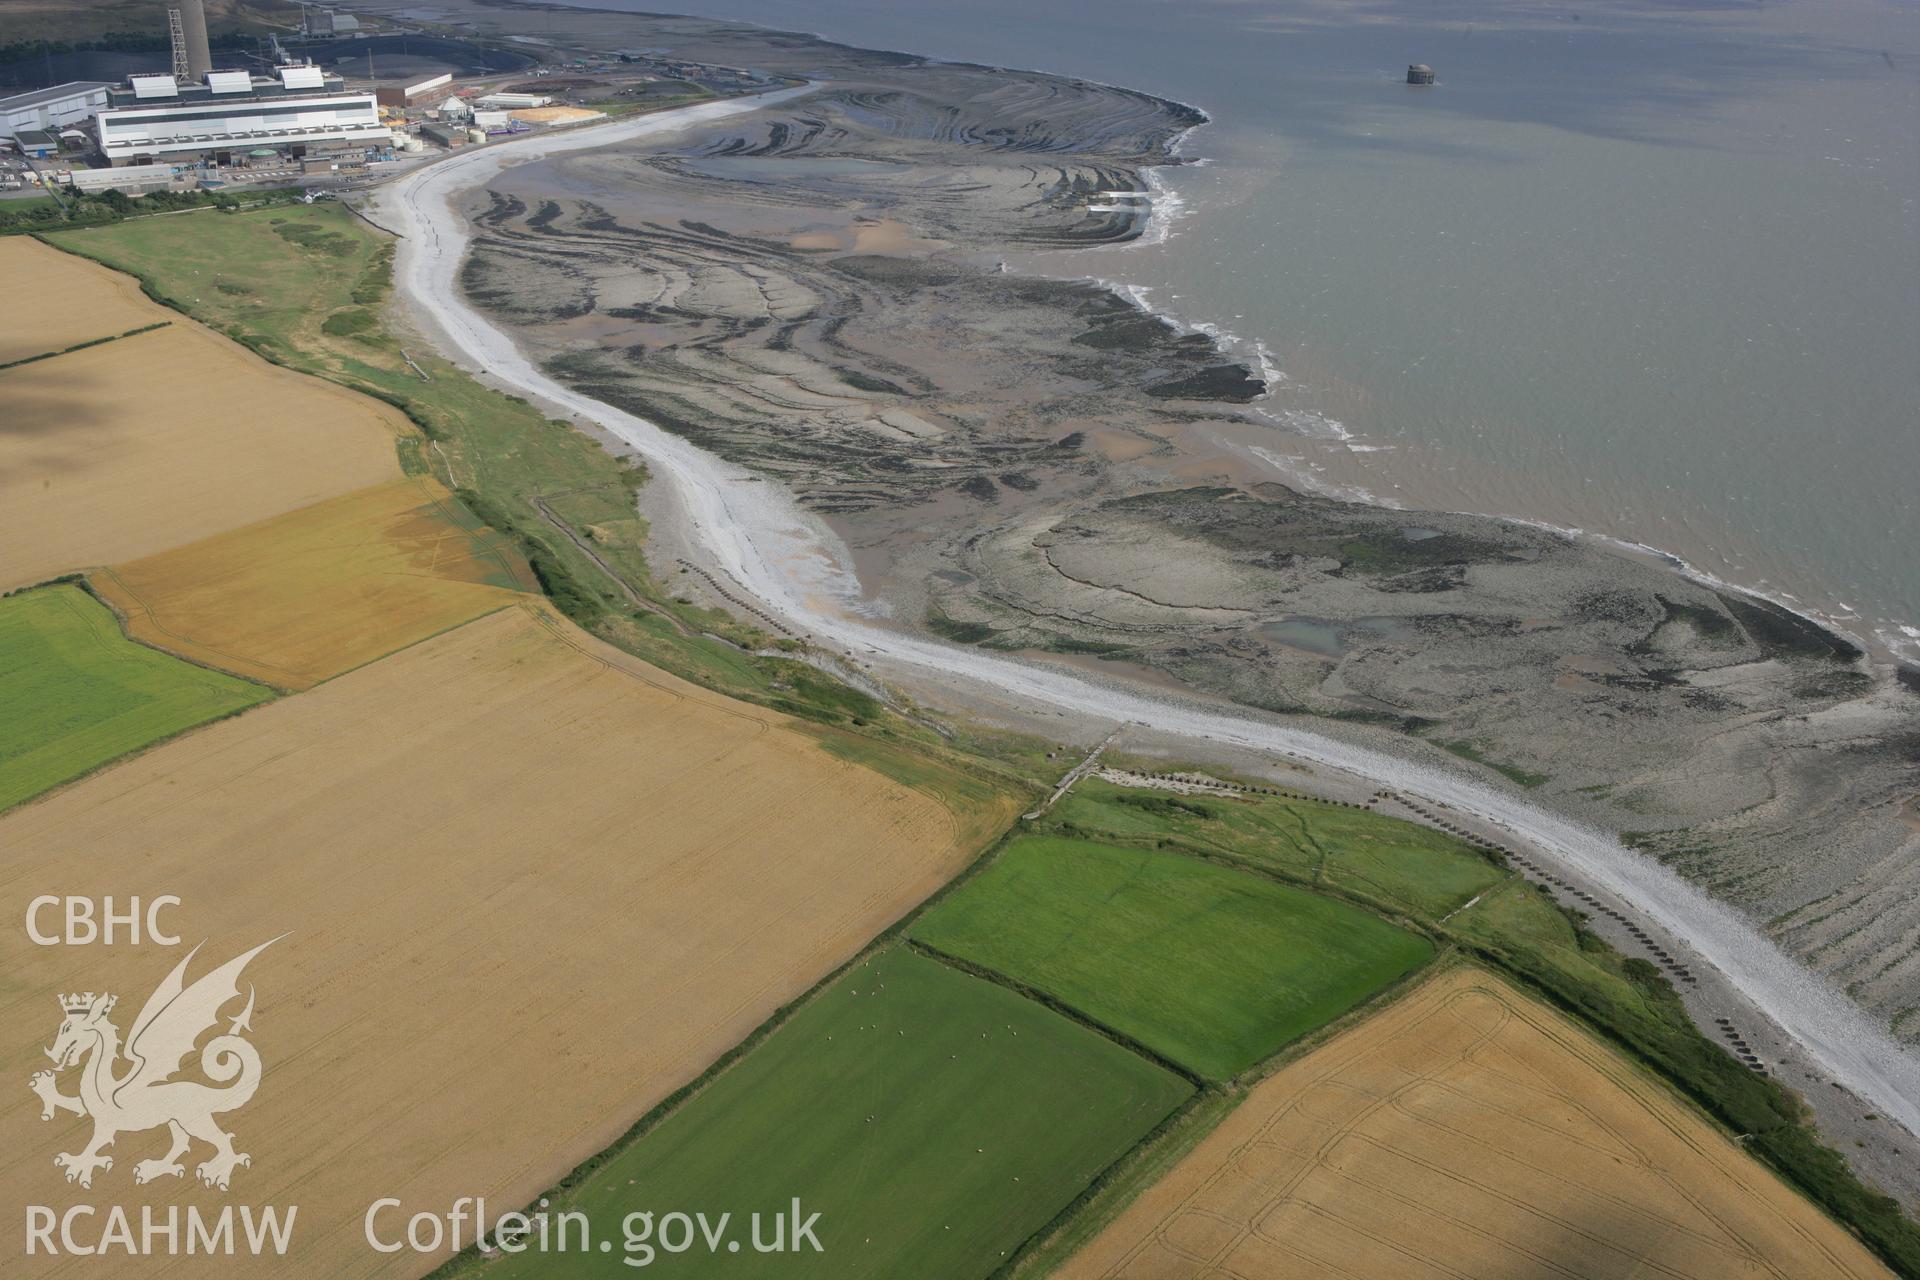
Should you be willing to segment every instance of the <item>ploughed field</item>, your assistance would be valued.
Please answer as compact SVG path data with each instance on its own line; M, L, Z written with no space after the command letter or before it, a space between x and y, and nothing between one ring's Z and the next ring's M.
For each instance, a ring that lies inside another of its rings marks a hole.
M107 340L168 317L143 296L136 280L77 261L26 236L0 237L0 278L6 279L10 299L31 305L12 305L0 319L0 366L57 353L81 344Z
M1058 1273L1065 1280L1182 1280L1231 1275L1256 1280L1338 1277L1554 1276L1577 1280L1624 1276L1755 1277L1879 1277L1889 1274L1856 1240L1783 1185L1732 1141L1587 1032L1481 970L1460 967L1445 974L1267 1079L1218 1127Z
M674 1276L868 1277L872 1280L964 1280L991 1274L1095 1177L1190 1096L1190 1084L1094 1032L1002 987L898 947L857 963L715 1082L594 1172L553 1209L585 1211L598 1234L618 1236L625 1215L640 1210L731 1213L725 1233L740 1247L657 1255L653 1265ZM618 1242L613 1253L576 1252L506 1258L487 1272L500 1277L634 1275ZM761 1213L760 1242L771 1246L776 1216L788 1216L797 1195L804 1218L817 1211L820 1249L756 1257L752 1213Z
M285 689L304 688L514 601L537 587L520 554L502 537L478 522L437 480L410 476L351 493L92 575L92 586L126 618L129 633L142 641Z
M268 365L231 342L121 288L125 281L101 267L33 242L24 261L40 277L57 317L61 292L99 290L101 276L116 281L107 333L145 323L163 326L0 371L0 396L8 406L0 419L0 590L29 584L73 570L140 557L400 475L395 439L413 430L400 413L366 397ZM0 314L0 347L52 349L37 306ZM16 236L3 242L11 260L30 242Z
M135 749L270 698L266 688L190 664L129 641L108 609L76 585L56 584L0 598L0 811Z
M972 855L979 814L959 820L928 786L915 790L827 750L813 730L658 673L530 604L502 610L310 689L152 750L0 819L0 913L19 921L35 893L180 895L209 966L285 932L246 972L260 993L254 1036L271 1085L227 1121L255 1162L236 1174L235 1193L256 1204L300 1204L300 1247L288 1275L412 1274L418 1256L370 1257L359 1216L381 1194L424 1208L483 1192L499 1207L524 1202L604 1145L955 873ZM28 1078L58 1024L55 992L110 988L133 1009L179 956L161 947L31 948L8 967L20 1035L0 1052L0 1072ZM25 1087L0 1094L0 1197L40 1204L61 1185L51 1159L84 1138L79 1122L45 1123ZM170 1179L135 1188L130 1168L145 1137L126 1136L92 1190L125 1204L187 1202L200 1192Z
M1180 855L1061 837L1030 837L1017 840L988 869L943 901L911 929L914 940L1035 989L1207 1079L1229 1079L1277 1052L1284 1044L1330 1021L1431 958L1432 944L1359 908L1242 871Z

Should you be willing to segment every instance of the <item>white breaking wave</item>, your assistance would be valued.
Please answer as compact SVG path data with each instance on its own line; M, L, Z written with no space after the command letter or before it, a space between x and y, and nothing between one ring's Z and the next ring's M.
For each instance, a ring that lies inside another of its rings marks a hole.
M1165 321L1180 332L1206 334L1226 356L1254 365L1266 388L1254 403L1270 399L1288 378L1265 343L1245 337L1215 322L1191 320L1152 301L1154 286L1089 276L1081 278L1094 285L1125 297L1142 312ZM1342 439L1350 438L1344 427L1335 420L1327 418ZM1256 407L1255 413L1266 412Z
M381 193L385 216L402 234L394 272L398 287L441 327L456 357L523 392L601 426L645 454L660 482L673 486L703 552L769 609L830 644L870 651L937 681L958 680L1031 708L1053 708L1342 769L1495 823L1612 893L1685 942L1776 1021L1831 1076L1886 1115L1920 1135L1920 1062L1848 999L1768 941L1746 919L1661 865L1623 847L1613 838L1472 778L1283 725L1253 713L1222 712L1142 690L1105 685L1075 674L872 625L850 611L861 591L840 543L773 483L737 484L747 473L638 417L567 388L538 369L506 333L467 304L456 283L470 236L452 200L514 164L629 140L752 110L810 91L810 86L750 99L712 103L562 134L538 134L464 151L398 180Z
M1308 459L1280 453L1255 445L1246 445L1245 450L1268 465L1301 490L1343 501L1368 504L1386 509L1400 509L1401 504L1390 498L1382 498L1359 486L1325 479L1320 473L1322 469Z
M1141 236L1133 243L1137 245L1163 245L1173 233L1175 224L1187 214L1185 199L1170 187L1159 175L1157 166L1142 171L1149 189L1146 194L1150 207L1147 224Z

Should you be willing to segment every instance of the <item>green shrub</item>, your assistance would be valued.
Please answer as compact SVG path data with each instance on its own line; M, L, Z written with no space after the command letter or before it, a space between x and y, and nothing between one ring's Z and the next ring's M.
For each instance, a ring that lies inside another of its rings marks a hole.
M1218 815L1214 810L1203 804L1171 794L1125 792L1114 797L1119 803L1161 816L1169 817L1182 814L1210 820Z
M357 336L366 334L376 329L377 321L372 312L357 307L337 311L328 316L321 326L323 333L334 336Z

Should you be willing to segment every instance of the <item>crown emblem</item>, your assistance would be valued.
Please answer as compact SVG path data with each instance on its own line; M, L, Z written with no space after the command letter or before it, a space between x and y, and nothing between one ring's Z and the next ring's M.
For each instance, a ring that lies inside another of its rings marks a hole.
M84 1013L90 1010L95 999L95 993L90 992L63 995L60 1000L63 1011L69 1014ZM107 996L101 1010L102 1014L110 1013L117 1002L117 997Z

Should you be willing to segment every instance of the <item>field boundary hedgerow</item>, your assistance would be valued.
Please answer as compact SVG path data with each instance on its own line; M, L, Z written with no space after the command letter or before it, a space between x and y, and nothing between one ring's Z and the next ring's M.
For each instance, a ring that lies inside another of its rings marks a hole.
M1578 979L1548 959L1543 947L1510 926L1496 924L1490 937L1477 936L1470 928L1499 902L1492 890L1450 926L1389 910L1329 885L1313 884L1310 891L1336 896L1428 935L1564 1012L1744 1146L1798 1192L1852 1232L1901 1276L1920 1277L1920 1230L1893 1199L1867 1189L1836 1151L1817 1140L1802 1104L1774 1079L1754 1074L1706 1037L1687 1015L1675 991L1658 972L1636 981L1626 975L1630 960L1581 925L1577 914L1564 911L1545 891L1509 869L1503 884L1544 928L1565 930L1564 955L1590 971ZM1153 842L1153 847L1213 860L1289 882L1281 868L1252 864L1215 844L1193 848L1195 816L1162 815L1173 834ZM1053 823L1082 837L1143 845L1143 840L1079 827L1064 817ZM1613 989L1634 993L1642 1011L1634 1014L1619 997L1606 994ZM1405 821L1373 814L1374 821L1391 825Z
M72 344L63 348L17 359L0 364L0 372L88 349L171 326L172 321L159 321L122 332Z
M541 1199L557 1200L578 1188L588 1177L652 1130L673 1111L705 1089L793 1017L796 1012L865 961L902 939L913 922L980 872L1014 836L1017 828L1009 828L952 878L878 934L865 947L795 997L779 1006L737 1043L695 1077L641 1115L619 1138L583 1161L527 1203L529 1209ZM477 1245L469 1247L421 1279L444 1280L485 1266Z
M1054 994L995 969L950 953L908 935L902 943L906 948L966 974L1005 988L1112 1041L1118 1046L1186 1080L1198 1093L1216 1085L1188 1067L1168 1057L1122 1031L1094 1017Z

